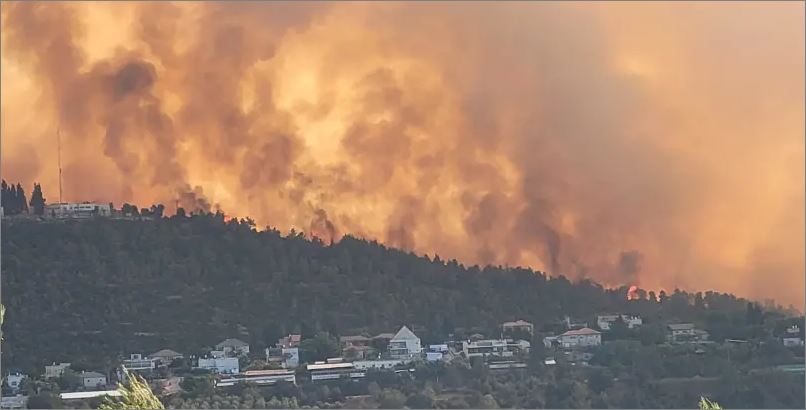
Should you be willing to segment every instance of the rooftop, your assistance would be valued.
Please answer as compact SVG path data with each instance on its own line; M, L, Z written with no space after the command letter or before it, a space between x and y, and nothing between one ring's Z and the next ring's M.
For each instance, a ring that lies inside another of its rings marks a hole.
M370 341L371 339L365 336L360 335L356 335L354 336L343 336L339 338L340 342L365 341Z
M242 347L249 346L248 343L242 341L238 339L233 338L229 338L217 344L216 347Z
M529 322L522 320L517 320L515 321L509 322L505 322L501 325L505 327L526 326L531 326L533 325Z
M403 326L392 339L393 340L419 340L419 338L410 330L405 326Z
M183 355L175 351L168 349L164 349L150 355L150 357L176 357L181 356Z
M118 397L122 395L118 390L107 390L103 391L74 392L61 393L59 397L63 400L92 398L105 396Z
M575 330L570 330L562 334L561 336L566 336L587 335L594 335L602 333L600 332L586 327L581 329Z
M91 377L95 378L100 377L105 377L105 375L97 372L91 371L87 372L82 372L81 376L84 378Z
M694 329L694 325L691 323L680 323L676 324L669 324L668 327L671 330L689 330Z
M317 370L340 369L346 369L355 367L353 363L319 363L317 364L311 364L307 365L307 370L311 371L312 370Z

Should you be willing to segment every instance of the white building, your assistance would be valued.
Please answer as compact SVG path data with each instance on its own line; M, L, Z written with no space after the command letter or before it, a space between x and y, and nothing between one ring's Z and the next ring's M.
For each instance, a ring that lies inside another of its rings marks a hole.
M200 358L198 361L198 368L210 370L215 373L224 374L235 374L239 373L239 362L237 357L220 357L218 358Z
M295 368L299 366L299 348L295 347L292 348L279 347L275 348L266 348L265 350L267 363L274 362L272 363L277 363L284 368L287 369Z
M215 383L215 387L221 387L232 386L238 383L244 382L259 385L272 385L281 382L288 382L296 385L295 371L291 370L257 370L255 371L246 371L242 373L222 378Z
M28 376L21 373L16 372L14 373L10 373L6 378L6 383L11 389L15 393L19 390L21 382Z
M65 370L69 368L71 364L69 363L62 363L56 364L55 362L51 365L45 365L45 371L44 375L45 379L49 379L58 378L63 374Z
M131 354L129 359L122 360L122 363L125 368L130 371L146 371L150 370L155 369L156 365L156 361L153 359L147 358L140 354Z
M0 399L0 409L23 409L27 408L27 404L28 396L18 395L13 396L5 396Z
M373 369L375 370L392 369L396 366L410 362L409 360L364 360L360 361L353 361L352 363L355 369L362 370L368 370Z
M84 400L92 398L96 398L108 396L109 397L121 397L122 393L118 390L105 390L103 391L94 391L76 392L72 392L60 393L60 397L62 400L67 402L75 400Z
M92 388L92 389L101 387L106 386L107 382L106 376L100 373L91 371L89 372L82 372L80 375L81 380L84 387L89 389Z
M389 340L388 348L390 355L394 358L413 358L420 355L422 351L420 339L404 325L390 341Z
M585 327L577 330L570 330L558 336L556 339L560 346L565 348L588 347L601 345L601 332Z
M508 349L507 342L506 340L479 340L475 341L462 341L462 353L466 358L491 356L510 357L515 353Z
M322 381L344 379L349 379L353 380L365 377L366 373L364 370L356 369L353 363L338 362L334 363L316 362L316 363L307 365L307 369L313 382Z
M804 341L800 336L800 329L796 324L787 329L782 339L783 345L787 347L799 347L804 345Z
M621 316L621 319L629 329L634 329L634 328L642 326L643 322L641 317L636 315L629 315L624 314L620 315L601 315L597 316L597 326L604 331L609 331L613 323L615 323Z
M516 320L518 321L506 322L502 323L502 329L503 333L518 332L523 332L532 335L534 327L532 323L522 320Z
M233 338L229 338L221 342L216 345L216 349L219 351L223 351L225 355L232 356L236 356L247 355L250 353L249 344L238 339Z
M462 341L462 353L466 358L494 356L501 357L512 357L518 352L523 352L528 353L531 344L527 341L521 340L516 341L500 339L487 339L489 340Z
M426 361L430 362L434 362L441 361L445 359L445 353L441 352L437 352L430 351L426 352Z
M82 203L60 203L45 205L43 216L47 218L89 218L99 216L107 217L111 215L111 208L110 204L93 203L89 202L84 202Z
M709 336L708 332L695 328L694 324L690 323L680 323L676 324L671 324L667 325L668 331L669 329L668 340L672 343L698 343L707 341Z

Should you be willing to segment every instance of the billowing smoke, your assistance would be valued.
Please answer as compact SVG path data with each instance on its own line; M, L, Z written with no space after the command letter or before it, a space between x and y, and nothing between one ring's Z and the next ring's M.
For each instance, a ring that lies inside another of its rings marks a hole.
M804 265L804 80L803 3L680 4L430 3L69 3L3 2L2 7L2 170L6 181L41 182L46 192L57 192L55 132L62 129L65 199L165 204L169 212L179 205L189 211L219 209L285 230L293 228L329 242L347 234L382 240L389 245L470 263L524 265L574 277L589 277L611 285L638 284L647 288L716 289L803 305Z

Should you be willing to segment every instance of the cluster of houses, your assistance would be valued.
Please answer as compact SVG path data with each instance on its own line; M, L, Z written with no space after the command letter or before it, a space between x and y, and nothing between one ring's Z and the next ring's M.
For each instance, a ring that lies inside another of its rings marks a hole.
M411 371L413 362L449 362L457 357L483 360L490 371L521 369L527 367L523 359L531 348L530 340L534 335L534 326L528 322L520 320L501 324L501 338L489 339L477 333L464 340L422 346L420 338L405 325L395 333L382 333L374 336L362 335L341 336L339 340L341 356L307 364L304 369L300 369L300 353L301 335L293 334L280 338L274 346L265 349L265 364L272 369L242 371L240 363L252 354L249 343L233 338L225 339L202 357L190 357L193 368L205 370L216 375L215 387L224 387L246 382L258 385L271 385L280 382L297 383L297 377L304 371L312 383L342 379L358 380L366 377L368 371L390 371L405 373ZM641 316L619 314L596 316L596 329L589 328L587 322L565 318L564 323L566 330L561 334L543 337L543 343L547 350L546 365L556 365L558 354L572 364L586 364L593 357L592 348L602 345L602 332L612 332L616 323L634 329L644 325ZM119 381L123 378L123 369L150 377L155 369L171 365L175 360L185 358L183 354L164 348L149 355L132 354L122 362L116 376ZM83 371L77 374L84 391L61 393L62 399L67 400L118 394L114 390L107 390L110 384L107 375L92 371ZM708 343L708 333L689 323L667 324L667 342L674 344L697 344ZM181 377L150 380L164 395L180 392ZM782 340L783 345L789 347L804 346L799 326L787 328ZM68 363L54 363L45 367L44 378L52 380L61 377L72 364ZM5 376L5 383L15 395L26 375L15 372ZM19 408L19 396L3 397L0 408Z

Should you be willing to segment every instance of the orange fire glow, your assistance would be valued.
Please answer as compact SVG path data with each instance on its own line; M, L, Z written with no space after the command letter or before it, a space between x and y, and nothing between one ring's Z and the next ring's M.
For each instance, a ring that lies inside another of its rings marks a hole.
M629 288L626 296L627 300L637 300L639 299L638 288L637 286L633 285L629 287Z
M803 305L804 271L804 43L803 2L677 3L470 2L466 3L386 2L2 2L2 178L28 186L39 181L50 203L59 191L55 136L60 128L65 200L166 205L168 215L179 203L186 211L220 209L287 232L292 229L331 244L347 234L381 241L387 245L471 264L519 265L614 286L636 282L647 288L713 289Z

